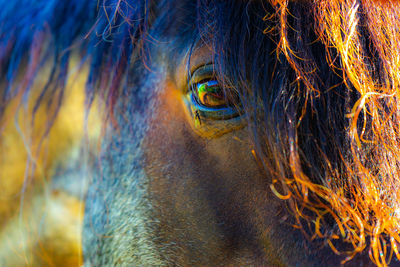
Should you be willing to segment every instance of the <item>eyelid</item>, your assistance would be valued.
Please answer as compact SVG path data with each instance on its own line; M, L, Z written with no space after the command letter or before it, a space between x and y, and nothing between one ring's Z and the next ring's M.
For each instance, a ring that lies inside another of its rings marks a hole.
M211 63L202 66L194 70L191 75L189 82L190 87L191 86L200 82L208 78L213 78L211 77L215 76L215 69L213 64Z

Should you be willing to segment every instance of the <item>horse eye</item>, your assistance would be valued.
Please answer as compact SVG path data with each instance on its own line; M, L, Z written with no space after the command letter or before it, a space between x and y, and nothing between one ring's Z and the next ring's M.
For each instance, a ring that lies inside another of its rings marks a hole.
M194 85L193 91L196 101L201 105L205 107L212 108L219 108L232 107L238 105L238 96L232 92L223 92L225 91L219 84L218 80L207 80L209 81L200 82Z
M209 137L219 135L244 126L243 113L243 106L240 99L239 94L236 90L221 83L216 77L215 68L213 64L206 64L198 68L191 74L188 86L183 96L183 99L193 123L194 128L200 135Z
M190 122L196 133L203 137L211 138L220 136L231 131L242 128L246 123L243 114L243 107L237 90L221 83L216 77L215 68L213 64L206 64L198 68L190 74L190 79L183 95L183 100L190 117Z

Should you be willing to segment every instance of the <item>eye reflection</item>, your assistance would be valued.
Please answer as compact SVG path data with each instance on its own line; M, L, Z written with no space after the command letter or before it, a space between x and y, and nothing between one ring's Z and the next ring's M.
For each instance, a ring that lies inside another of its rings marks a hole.
M210 80L205 82L199 83L195 86L196 88L195 92L196 99L199 103L200 104L207 107L212 107L216 108L223 107L227 106L227 101L225 98L223 90L219 87L218 81L214 80Z

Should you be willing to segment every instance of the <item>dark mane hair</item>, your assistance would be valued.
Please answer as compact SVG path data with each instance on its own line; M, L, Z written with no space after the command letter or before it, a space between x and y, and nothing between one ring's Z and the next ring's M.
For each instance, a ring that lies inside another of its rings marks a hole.
M90 64L86 87L86 102L89 109L95 95L99 95L107 107L109 121L120 124L121 108L132 105L129 110L140 109L143 103L123 96L130 95L143 98L143 92L134 91L140 79L140 71L150 71L154 57L163 55L173 69L175 55L183 53L180 48L202 42L210 46L215 53L214 63L217 67L218 77L225 85L238 91L247 116L257 157L268 177L272 177L271 190L280 198L286 200L298 224L311 239L322 238L338 253L335 244L339 236L352 246L345 261L349 260L369 245L370 258L379 265L387 262L392 251L400 259L397 249L399 221L399 166L400 158L398 90L400 83L400 21L397 17L399 5L398 1L340 0L296 1L278 0L272 1L170 1L166 0L154 1L113 0L91 1L74 0L64 1L50 0L36 1L25 0L21 1L4 1L0 13L0 75L1 85L0 116L11 99L17 98L24 102L29 98L32 84L48 61L53 62L47 82L36 100L36 108L48 100L49 111L49 129L61 104L71 57L78 55L82 64ZM391 251L385 248L390 244Z

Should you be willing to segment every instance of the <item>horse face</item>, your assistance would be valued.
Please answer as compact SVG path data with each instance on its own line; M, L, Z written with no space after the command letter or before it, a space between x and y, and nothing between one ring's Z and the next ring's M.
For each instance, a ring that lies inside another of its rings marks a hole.
M134 92L126 92L130 103L119 107L118 127L110 129L105 139L110 140L105 146L99 173L95 174L86 201L84 236L84 257L88 264L98 265L103 264L165 265L228 266L259 266L294 265L301 262L304 266L324 261L331 264L339 264L339 259L334 257L330 249L318 249L316 253L310 250L311 244L306 244L301 232L291 226L292 220L283 201L276 197L270 189L272 179L263 172L260 160L256 157L249 127L240 103L231 106L223 104L213 108L208 107L204 97L189 97L205 82L214 81L219 82L213 61L216 55L208 44L201 43L193 48L192 43L183 48L173 63L167 61L169 50L163 45L153 50L154 60L147 66L140 65L133 68L131 81ZM237 112L216 118L213 112ZM231 93L224 89L223 95ZM221 101L229 101L227 96Z
M340 262L328 248L313 251L310 244L306 246L301 232L292 227L293 219L287 211L285 203L274 195L269 187L273 178L265 174L262 161L256 157L253 132L248 123L258 118L249 119L252 110L258 115L258 109L249 109L249 103L242 102L245 91L236 90L241 85L229 83L226 78L235 74L221 71L221 57L244 50L250 57L240 56L244 67L258 66L251 74L265 82L260 87L268 88L269 72L262 68L274 58L272 41L260 29L260 13L265 14L260 3L248 9L249 17L258 22L242 22L243 34L250 30L259 51L252 47L252 40L247 40L244 47L237 47L237 39L219 49L212 41L200 37L200 33L187 39L181 38L179 21L187 22L191 16L195 16L197 7L187 1L177 10L185 10L186 16L173 11L169 13L172 19L158 23L168 28L167 32L152 44L146 57L134 63L130 68L127 79L127 85L113 111L115 123L105 134L102 154L86 198L85 222L83 238L84 246L84 257L88 265L115 265L122 264L151 266L155 265L240 266L310 265L323 261L334 265ZM242 17L242 10L237 15L227 3L227 12L233 17ZM256 87L247 86L250 92L257 91Z
M179 265L228 265L265 264L272 260L266 258L265 244L270 241L265 240L265 227L277 223L275 218L282 210L276 199L270 194L268 185L254 157L248 131L241 114L216 120L202 115L196 115L191 106L200 104L187 96L193 90L187 82L196 71L211 66L211 72L203 73L198 83L216 78L213 72L213 52L204 45L195 49L191 56L187 56L190 46L184 49L174 69L168 68L168 62L162 62L163 56L151 66L151 72L139 67L140 75L136 82L135 99L131 104L118 131L110 133L115 139L109 145L112 152L105 155L111 166L107 166L103 178L95 178L88 195L85 216L85 258L92 264L116 264L120 262L147 265L160 265L173 263ZM143 93L143 101L137 102L137 92ZM221 112L222 107L209 112ZM167 52L158 50L161 54Z
M214 108L205 98L191 97L199 86L210 81L220 82L213 63L215 54L208 44L194 45L190 43L174 58L176 62L167 61L169 50L165 45L153 49L153 60L147 68L140 64L132 72L131 82L134 92L128 92L126 97L132 99L127 105L116 108L123 114L118 118L118 127L111 129L107 138L111 140L106 146L101 173L95 175L86 200L84 242L84 257L91 265L124 263L149 266L175 264L179 266L194 265L202 266L253 265L260 266L293 263L299 256L308 261L293 247L301 247L301 241L292 237L300 234L280 222L285 215L283 203L272 194L269 185L272 180L266 179L255 156L244 114L240 109L240 103L224 104L230 100L222 96L223 103ZM225 89L217 93L225 95L231 93Z

